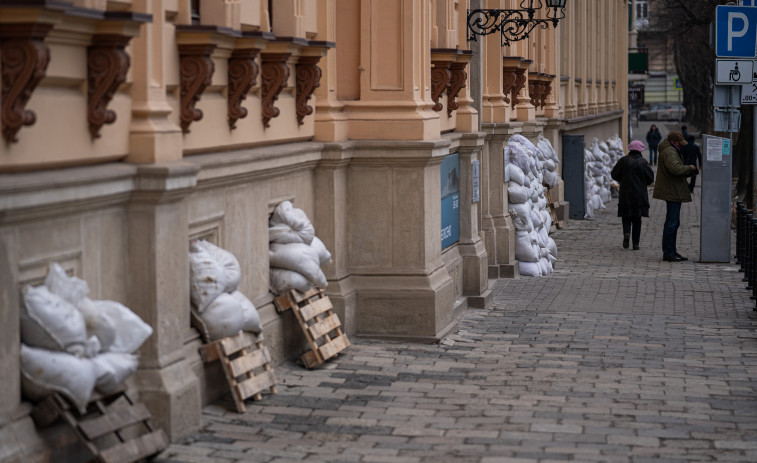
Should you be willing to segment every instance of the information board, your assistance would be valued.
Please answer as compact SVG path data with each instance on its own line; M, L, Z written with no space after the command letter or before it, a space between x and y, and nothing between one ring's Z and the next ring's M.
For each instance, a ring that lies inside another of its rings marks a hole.
M441 167L441 230L442 250L459 241L460 219L460 168L459 153L449 154L442 162Z

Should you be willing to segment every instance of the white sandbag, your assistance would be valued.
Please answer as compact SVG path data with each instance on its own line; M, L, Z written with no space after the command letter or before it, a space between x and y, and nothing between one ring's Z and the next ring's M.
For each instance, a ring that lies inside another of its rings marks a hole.
M228 293L222 293L199 315L207 328L209 337L211 341L235 335L241 331L244 320L241 305L237 299Z
M86 297L78 302L76 307L82 315L84 319L88 336L94 336L98 339L101 346L101 351L105 351L109 350L117 335L117 328L114 320L107 316L107 314L97 309L93 301L90 298Z
M242 315L242 323L241 328L243 331L247 331L255 333L260 333L262 330L259 314L254 305L244 294L239 291L231 292L231 296L240 304Z
M123 382L136 372L138 365L138 361L136 356L131 354L117 353L103 353L92 359L95 368L96 380L95 388L100 392L107 395L116 392Z
M50 292L62 298L72 304L75 305L83 298L89 294L90 290L86 281L75 277L69 277L64 269L58 264L54 262L50 264L44 284Z
M137 315L128 308L121 304L115 301L103 300L97 300L93 302L96 309L106 315L114 324L117 328L115 338L108 349L109 352L124 353L134 353L153 332L152 327L146 323Z
M23 291L23 303L19 313L21 333L21 341L29 346L58 351L65 351L78 355L84 355L88 337L84 318L78 310L70 303L59 296L50 292L45 285L36 287L26 286Z
M593 218L594 212L593 201L590 199L586 202L585 207L585 213L584 218Z
M556 166L555 162L550 159L551 160L546 160L544 163L544 169L549 172L553 172L556 170Z
M525 176L524 174L524 181L523 186L530 189L531 185L531 181L528 176Z
M310 245L318 254L320 264L324 265L328 264L332 262L331 254L328 250L323 242L316 236L313 240Z
M508 143L505 147L505 156L508 156L510 163L515 165L521 169L525 173L530 170L529 163L529 156L523 146L517 143Z
M102 346L99 340L96 336L92 336L88 338L85 347L84 356L88 358L93 358L97 355L102 351Z
M608 144L603 141L600 141L598 145L600 150L604 152L605 153L609 153L609 148Z
M558 253L556 243L553 238L549 237L548 236L547 243L547 247L550 251L550 255L556 259L558 257Z
M312 285L305 276L295 271L286 269L275 268L271 267L269 275L269 284L271 291L275 294L282 294L292 289L295 289L301 292L305 292L310 289Z
M521 168L514 164L508 164L506 167L510 181L516 183L521 186L524 185L524 180L525 174Z
M511 182L508 186L508 202L511 204L518 204L525 203L529 198L530 193L529 189L514 182Z
M190 265L190 300L200 313L217 297L222 293L226 292L226 287L230 286L223 265L208 251L208 247L204 245L205 241L194 240L190 245L190 251L189 255Z
M533 225L530 219L531 206L527 203L523 203L519 204L509 204L508 209L512 218L514 226L516 230L529 232L533 229Z
M271 267L281 268L293 270L303 275L313 284L321 288L325 288L327 284L325 276L320 268L320 261L317 252L309 245L302 243L279 244L273 243L270 245L269 258Z
M519 274L525 276L541 276L540 267L538 262L519 262Z
M532 210L530 216L532 222L534 227L538 229L542 228L544 224L539 214L534 210Z
M539 258L539 247L533 244L530 236L524 231L516 231L515 244L515 257L518 261L525 262L536 262Z
M510 138L510 142L514 142L519 144L525 147L530 152L529 156L535 156L537 151L536 147L529 139L524 136L520 134L515 134Z
M312 241L315 234L314 228L307 215L302 209L295 208L290 201L284 201L279 204L275 208L269 222L269 242L282 244L293 243L304 243L309 245ZM289 229L280 226L285 224Z
M21 362L21 384L24 395L32 401L40 401L53 392L59 392L69 399L81 413L85 413L87 404L90 398L96 382L96 376L95 367L91 359L83 358L63 352L57 352L49 350L36 348L21 344L20 354Z
M221 267L225 276L224 292L232 292L237 289L241 279L241 267L236 257L230 252L204 240L198 240L196 245L206 250L210 255Z

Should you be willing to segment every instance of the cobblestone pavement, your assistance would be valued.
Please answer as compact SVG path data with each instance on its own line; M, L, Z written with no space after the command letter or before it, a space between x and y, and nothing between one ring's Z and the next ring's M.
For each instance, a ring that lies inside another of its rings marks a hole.
M277 366L280 393L249 404L247 414L228 412L230 401L206 407L202 432L169 447L157 460L162 463L325 461L342 462L622 462L757 461L757 317L735 265L698 263L698 206L684 204L678 251L692 259L684 263L662 262L661 241L664 203L653 199L653 211L643 224L641 251L624 250L615 201L591 220L574 221L554 234L560 254L556 272L547 277L496 281L493 307L465 312L457 332L438 345L387 343L355 338L353 347L322 368L310 372L294 363Z

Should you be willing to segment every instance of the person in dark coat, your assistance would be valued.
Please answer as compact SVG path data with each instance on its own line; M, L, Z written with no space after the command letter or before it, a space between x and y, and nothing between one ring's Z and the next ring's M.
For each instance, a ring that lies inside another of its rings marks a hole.
M681 148L681 152L684 164L696 166L698 170L692 172L689 182L689 188L690 192L693 192L695 185L697 176L702 167L702 154L699 146L694 143L695 137L689 134L686 138L687 144Z
M633 250L639 250L642 217L649 217L650 204L646 187L654 182L654 173L648 163L643 157L641 153L644 149L644 143L634 140L628 146L629 154L621 158L612 169L611 174L612 178L620 183L618 209L618 216L622 218L623 234L623 247L627 249L629 245L629 240L632 236L633 244Z
M658 128L653 124L650 129L646 136L647 143L649 147L650 153L650 159L649 163L656 166L658 158L658 146L662 139L662 136Z

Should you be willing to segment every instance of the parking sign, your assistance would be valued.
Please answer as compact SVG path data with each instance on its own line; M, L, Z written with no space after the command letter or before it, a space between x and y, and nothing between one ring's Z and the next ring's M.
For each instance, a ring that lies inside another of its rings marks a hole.
M757 7L722 5L716 7L716 54L720 57L735 57L752 58L757 56Z

